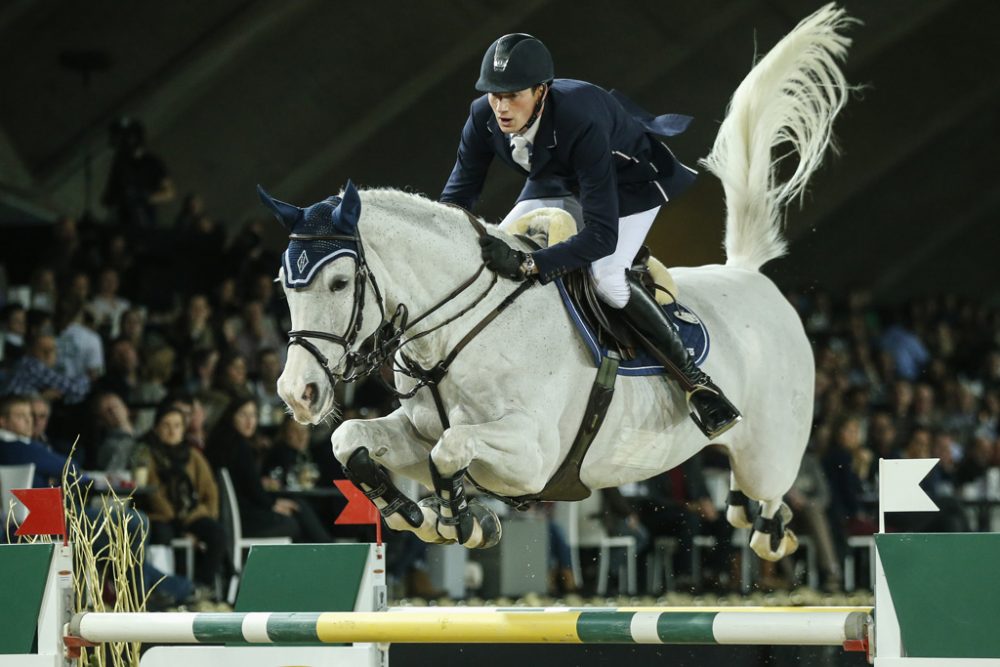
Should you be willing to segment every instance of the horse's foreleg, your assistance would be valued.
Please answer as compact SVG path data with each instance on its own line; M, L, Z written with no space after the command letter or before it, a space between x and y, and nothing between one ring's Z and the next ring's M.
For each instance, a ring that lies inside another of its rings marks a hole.
M399 410L381 419L351 421L345 422L335 431L331 440L336 458L342 463L346 476L373 502L391 529L412 531L425 542L439 543L445 541L436 530L437 516L433 507L426 507L410 499L394 485L386 469L411 471L415 465L424 463L429 444L418 439L403 411ZM426 479L426 473L419 475Z
M549 473L543 469L540 452L546 444L552 444L558 449L558 441L551 443L541 443L537 426L531 418L521 413L515 413L485 424L451 426L431 451L429 466L436 494L440 504L438 532L447 539L452 539L469 548L488 548L499 542L502 530L498 517L492 510L474 500L467 502L463 478L473 460L489 468L492 477L501 480L508 488L501 491L508 494L512 488L520 491L516 496L541 490Z

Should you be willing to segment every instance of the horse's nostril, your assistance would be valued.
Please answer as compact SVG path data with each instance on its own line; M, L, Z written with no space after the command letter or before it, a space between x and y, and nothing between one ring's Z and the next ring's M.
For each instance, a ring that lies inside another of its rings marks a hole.
M306 385L306 386L302 395L302 399L307 405L311 405L316 399L318 395L318 389L316 383L310 383Z

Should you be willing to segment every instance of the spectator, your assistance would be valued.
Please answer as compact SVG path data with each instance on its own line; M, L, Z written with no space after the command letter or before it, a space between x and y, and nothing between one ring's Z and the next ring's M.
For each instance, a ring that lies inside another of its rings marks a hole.
M836 545L843 540L842 535L835 539L834 527L828 521L828 509L831 498L829 486L819 458L812 451L807 450L804 456L798 473L792 487L786 495L785 500L794 513L790 526L794 531L812 537L817 550L819 565L823 575L823 586L826 591L831 593L840 591L842 586L840 562Z
M860 423L856 417L843 417L832 427L832 440L822 459L823 468L830 483L830 512L834 525L834 530L840 529L851 535L860 534L872 534L875 525L861 503L864 493L864 484L872 467L873 456L870 451L863 447Z
M174 350L167 346L160 346L148 354L145 363L141 365L141 379L132 396L134 402L133 409L142 406L142 410L136 410L135 420L137 429L141 432L147 432L152 426L152 421L155 414L155 409L168 395L167 385L174 374L175 356Z
M225 233L211 216L205 214L203 198L198 193L191 193L186 197L175 224L180 240L180 254L189 261L192 269L187 276L187 292L192 293L208 293L219 281L221 274L219 259L223 254L225 242Z
M121 335L120 337L130 342L135 350L143 350L146 344L145 335L145 312L143 308L139 307L131 307L122 314L120 323Z
M641 523L646 526L652 539L662 536L677 538L679 547L675 556L675 565L678 572L690 572L691 554L694 537L700 535L710 535L716 538L717 545L708 555L707 569L715 573L714 585L721 585L721 580L730 574L728 566L731 550L730 539L732 531L712 500L705 482L702 454L698 454L678 466L645 481L645 496L638 503ZM697 589L705 582L692 582Z
M212 310L207 297L202 294L193 294L188 300L186 309L175 327L171 338L174 346L182 357L189 357L192 353L197 352L216 349L217 345L216 337L211 324Z
M139 121L124 116L110 126L109 139L115 154L102 199L103 203L115 212L118 222L129 229L149 228L156 225L158 208L174 199L176 191L162 160L147 150L145 140L145 129Z
M60 333L57 340L58 356L57 368L64 374L71 377L86 375L92 381L104 374L104 359L103 344L99 335L84 323L84 301L75 294L61 300L59 306L59 316L57 322Z
M24 351L25 337L27 333L27 311L20 303L9 303L0 310L0 361L4 365L9 366L22 356Z
M52 335L41 335L29 341L26 354L13 366L0 394L19 394L24 395L39 394L51 401L62 399L68 404L78 404L83 401L90 389L90 381L87 375L69 376L55 370L57 355L57 341Z
M180 393L169 399L170 404L181 410L185 417L186 428L185 437L187 443L191 446L203 451L206 446L206 415L203 405L199 399L186 393Z
M892 357L897 374L900 378L912 382L916 380L930 359L930 355L924 344L916 334L901 323L897 323L888 327L882 335L880 341L881 348Z
M314 487L319 475L318 468L310 452L309 444L309 428L290 419L283 423L273 446L270 450L264 473L273 480L277 480L283 488L297 489L302 488L308 489Z
M130 301L119 296L120 276L116 269L109 267L103 269L100 274L98 292L90 302L88 308L95 321L93 326L108 339L114 339L120 336L122 315L130 308Z
M205 349L194 352L189 358L189 367L186 374L185 391L196 396L203 396L212 390L220 356L218 351L214 349Z
M935 394L933 387L926 383L918 383L914 391L914 397L912 407L912 415L913 423L926 428L935 429L941 424L941 414L936 405Z
M58 455L42 444L31 439L33 425L30 399L24 396L13 394L0 398L0 465L21 465L31 463L35 464L35 473L32 486L38 488L59 485L67 460L65 456Z
M898 433L892 413L884 411L877 411L872 416L868 434L870 443L868 448L872 453L872 466L876 466L879 458L890 459L900 457L898 437Z
M135 430L125 403L118 394L111 392L98 394L93 402L93 415L95 426L93 437L96 453L96 465L99 470L108 471L121 471L133 469L135 446Z
M262 479L261 467L257 459L253 443L257 427L257 404L251 399L236 399L230 403L209 436L205 453L215 469L225 468L229 470L235 488L244 535L258 537L287 536L298 542L330 542L331 538L309 505L282 497L272 498L265 489Z
M47 266L43 266L36 269L32 276L30 285L31 289L31 299L30 308L50 314L54 313L57 300L56 274L53 269Z
M130 339L122 337L112 342L109 352L107 372L95 386L98 391L115 393L128 405L138 403L138 394L140 379L139 372L140 364L137 350Z
M281 373L282 367L280 359L276 351L272 349L264 349L257 354L258 378L253 384L253 391L257 401L260 418L260 429L267 431L272 431L286 421L286 405L277 392L277 380Z
M278 334L276 325L273 319L265 312L263 304L259 301L249 301L244 307L239 329L234 341L234 346L243 356L248 361L252 360L253 364L248 364L248 371L254 375L259 369L255 366L259 353L264 350L273 350L284 349L282 338ZM279 354L279 362L283 361Z
M33 440L47 444L49 440L47 433L48 424L51 414L51 405L49 401L39 395L33 395L31 398L31 409L33 421L33 426L31 436Z
M253 397L253 389L249 382L247 372L247 365L243 356L235 352L227 352L222 357L216 368L211 390L198 394L205 406L209 424L213 425L233 399L249 399Z
M172 539L186 535L194 537L198 544L196 552L195 581L205 587L214 588L217 577L221 574L225 549L225 537L219 520L219 493L211 467L199 450L190 446L185 439L185 423L183 413L168 402L156 414L153 429L144 439L138 459L148 462L149 483L153 491L147 502L147 512L150 522L150 542L158 544L169 544Z

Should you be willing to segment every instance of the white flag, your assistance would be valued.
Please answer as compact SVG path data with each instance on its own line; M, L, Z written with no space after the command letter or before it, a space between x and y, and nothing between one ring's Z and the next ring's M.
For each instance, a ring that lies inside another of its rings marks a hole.
M908 512L939 511L938 507L919 486L920 483L937 463L940 459L881 459L879 463L879 492L880 512Z

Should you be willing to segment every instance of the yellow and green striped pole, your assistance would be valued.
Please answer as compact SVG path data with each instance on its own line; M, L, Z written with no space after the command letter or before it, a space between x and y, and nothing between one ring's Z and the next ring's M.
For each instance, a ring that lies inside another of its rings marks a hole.
M86 613L75 615L70 625L70 635L92 642L133 641L152 643L370 643L473 643L640 644L851 645L866 640L871 610L844 608L795 608L779 612L741 609L616 609L478 610L471 608L462 611L430 608L420 612L248 613Z

